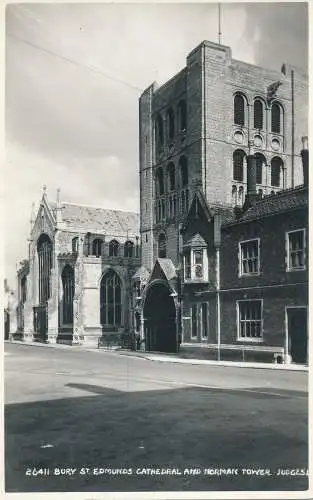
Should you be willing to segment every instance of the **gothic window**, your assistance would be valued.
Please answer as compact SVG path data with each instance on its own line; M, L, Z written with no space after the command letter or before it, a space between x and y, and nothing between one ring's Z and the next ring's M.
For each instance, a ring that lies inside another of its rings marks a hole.
M167 113L168 127L168 136L169 140L173 140L175 132L175 125L174 112L172 108L170 108Z
M244 191L242 186L240 186L238 192L238 205L241 206L243 205Z
M266 165L266 160L264 156L260 153L256 153L255 155L256 167L256 184L262 184L263 180L263 167L267 166Z
M133 257L133 251L134 243L130 241L126 241L125 245L124 246L124 257L128 257L129 258Z
M168 175L168 185L169 191L173 191L175 188L175 167L173 163L169 163L167 171Z
M263 104L261 100L257 99L254 102L254 128L257 129L263 129Z
M39 303L42 304L50 298L51 294L51 282L52 254L52 242L47 234L41 234L37 242L38 264L39 274L38 272L39 288Z
M161 116L159 114L156 119L155 132L156 130L156 145L158 150L159 150L163 147L164 141L164 137L163 120Z
M78 251L78 237L76 237L72 239L72 253L77 253Z
M184 156L182 156L179 161L180 169L181 181L181 185L182 187L186 187L188 184L188 169L187 158Z
M164 233L162 233L159 235L158 242L158 256L161 258L166 258L166 237Z
M103 277L101 281L100 288L100 321L101 325L121 326L122 310L122 290L121 281L118 275L113 270L109 270Z
M109 243L109 256L112 257L118 257L119 245L118 241L114 240L111 240Z
M93 242L92 247L92 254L96 256L96 257L100 257L102 253L102 245L103 243L101 239L100 238L96 238Z
M179 128L181 132L182 132L186 131L187 127L187 115L186 102L185 100L181 100L178 105L179 121Z
M163 169L160 167L159 167L156 173L156 194L159 195L163 195L164 193L164 180Z
M237 205L237 188L238 187L234 186L232 188L232 205L235 206Z
M234 121L235 125L245 126L245 100L243 96L237 93L234 97Z
M281 181L281 173L283 165L282 159L278 157L274 157L271 162L271 186L276 187L280 187Z
M21 302L24 304L26 302L27 298L27 278L28 277L24 276L23 277L21 280Z
M280 105L276 102L274 102L271 107L271 129L272 133L276 133L280 134L281 132L281 110Z
M63 295L62 302L63 320L63 324L73 324L73 302L75 285L74 276L74 270L70 265L66 265L63 270L61 278L62 278Z
M236 150L233 154L233 179L237 181L243 182L243 166L245 154L244 151L240 150Z

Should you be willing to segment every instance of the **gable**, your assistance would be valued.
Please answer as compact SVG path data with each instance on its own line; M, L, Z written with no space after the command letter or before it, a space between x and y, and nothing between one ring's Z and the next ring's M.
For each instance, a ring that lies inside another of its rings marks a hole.
M202 225L206 226L210 222L212 221L213 215L208 208L205 200L203 195L200 191L196 191L194 195L193 199L186 217L184 221L182 229L183 233L189 232L190 226L194 227L195 223L200 227Z
M41 201L34 224L31 231L31 237L33 240L37 240L40 234L43 233L47 233L52 240L54 236L55 226L55 220L50 208L47 202L45 195L44 195Z
M155 263L149 279L149 283L157 279L166 280L164 281L169 281L177 276L175 267L171 259L165 258L158 258Z

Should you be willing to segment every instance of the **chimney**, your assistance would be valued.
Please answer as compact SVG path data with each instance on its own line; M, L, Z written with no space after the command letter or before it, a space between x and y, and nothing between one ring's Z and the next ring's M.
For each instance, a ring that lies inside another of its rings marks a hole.
M303 169L303 182L304 186L308 186L308 169L309 159L308 142L308 138L309 137L306 136L302 137L302 147L301 154Z

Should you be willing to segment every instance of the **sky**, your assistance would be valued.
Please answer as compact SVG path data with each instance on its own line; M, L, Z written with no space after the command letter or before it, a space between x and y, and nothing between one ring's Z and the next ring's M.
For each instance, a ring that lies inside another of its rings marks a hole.
M5 274L12 288L16 286L16 264L27 256L27 240L29 236L31 207L33 202L38 206L42 195L42 186L46 184L48 200L55 200L57 188L61 189L61 200L110 208L139 211L138 99L142 91L154 81L162 84L185 66L187 54L203 40L218 41L218 6L213 3L172 4L158 3L124 4L94 3L8 4L6 9L5 116L4 214L5 226ZM307 70L308 31L307 8L305 3L221 3L222 44L232 47L232 58L278 70L284 62Z

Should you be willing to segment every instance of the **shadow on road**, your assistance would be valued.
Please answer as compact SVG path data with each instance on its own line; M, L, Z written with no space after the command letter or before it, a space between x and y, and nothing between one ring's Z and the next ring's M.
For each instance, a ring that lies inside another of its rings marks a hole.
M83 397L7 405L5 409L5 466L5 484L7 492L110 491L174 491L285 490L305 490L308 486L307 477L302 475L284 476L277 475L277 469L306 469L308 459L307 440L307 397L298 397L295 404L293 391L279 391L279 396L271 395L269 388L258 388L257 391L204 389L199 387L133 392L123 392L96 385L72 383L67 385L96 395ZM147 468L176 470L182 474L152 474L137 472ZM270 475L248 475L243 469L268 469ZM229 474L217 472L226 468L236 469L238 473ZM59 475L59 469L76 469ZM191 468L199 472L184 474L185 470ZM307 396L300 391L296 396ZM213 473L205 474L205 468ZM117 474L111 471L120 469Z

